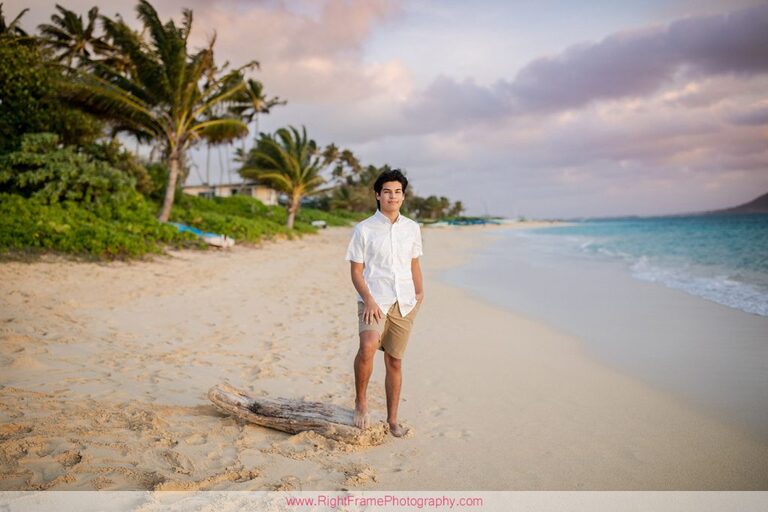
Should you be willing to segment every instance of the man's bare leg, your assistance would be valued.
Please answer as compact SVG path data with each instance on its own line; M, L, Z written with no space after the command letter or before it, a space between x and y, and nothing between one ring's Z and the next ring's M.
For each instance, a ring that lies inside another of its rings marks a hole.
M375 331L364 331L360 333L360 346L354 362L355 383L356 397L355 401L354 424L359 428L364 429L370 426L370 422L367 404L367 386L373 370L373 366L374 356L378 347L379 333Z
M396 358L385 352L385 364L386 370L385 383L385 387L387 403L387 421L392 435L396 437L401 437L407 433L407 430L397 422L397 416L402 382L401 359Z

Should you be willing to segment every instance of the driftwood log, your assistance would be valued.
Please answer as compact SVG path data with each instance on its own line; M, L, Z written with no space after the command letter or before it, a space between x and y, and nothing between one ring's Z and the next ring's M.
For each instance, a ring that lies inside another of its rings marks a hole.
M217 384L209 390L208 397L219 410L258 425L294 434L306 431L312 431L324 437L348 444L367 446L377 445L386 441L387 431L383 423L361 430L353 425L353 410L330 404L281 398L270 399L250 396L243 391L226 384Z

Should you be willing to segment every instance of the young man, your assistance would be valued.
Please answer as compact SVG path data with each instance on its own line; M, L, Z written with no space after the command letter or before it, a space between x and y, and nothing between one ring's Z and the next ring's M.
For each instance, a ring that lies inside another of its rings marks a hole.
M351 265L351 278L358 295L359 348L354 364L356 396L354 422L357 427L364 429L370 425L366 395L368 382L373 370L373 360L377 349L383 350L386 370L385 385L387 404L387 420L391 433L397 437L403 436L407 430L396 421L402 380L401 364L414 319L423 300L423 281L418 257L422 255L422 242L419 224L399 213L408 184L406 177L397 169L381 173L374 185L378 209L377 213L356 225L345 258Z

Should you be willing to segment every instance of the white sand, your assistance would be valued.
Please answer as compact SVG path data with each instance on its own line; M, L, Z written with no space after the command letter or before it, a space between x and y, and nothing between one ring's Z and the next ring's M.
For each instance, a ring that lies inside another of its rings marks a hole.
M424 229L426 296L404 363L402 419L415 434L368 448L346 446L309 433L294 436L239 422L217 412L204 397L210 385L225 381L258 395L302 398L352 406L352 362L357 346L354 293L343 257L351 230L334 228L296 242L282 242L222 252L184 252L150 262L98 264L68 262L51 257L40 263L0 263L0 490L66 489L285 489L768 489L768 446L672 398L585 357L580 342L527 319L474 300L433 278L440 269L462 262L481 241L478 232L504 228ZM369 392L374 421L384 420L383 363L379 355Z

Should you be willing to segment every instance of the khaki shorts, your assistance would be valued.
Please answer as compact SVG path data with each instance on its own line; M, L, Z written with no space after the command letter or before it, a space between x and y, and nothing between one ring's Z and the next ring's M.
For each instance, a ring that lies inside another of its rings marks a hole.
M391 306L383 319L379 320L375 320L370 324L365 323L363 319L364 303L358 301L358 314L359 332L370 331L375 331L379 333L379 349L384 351L393 357L398 359L402 359L406 348L413 325L413 321L417 314L422 303L419 300L412 310L404 318L401 314L399 306L397 302Z

